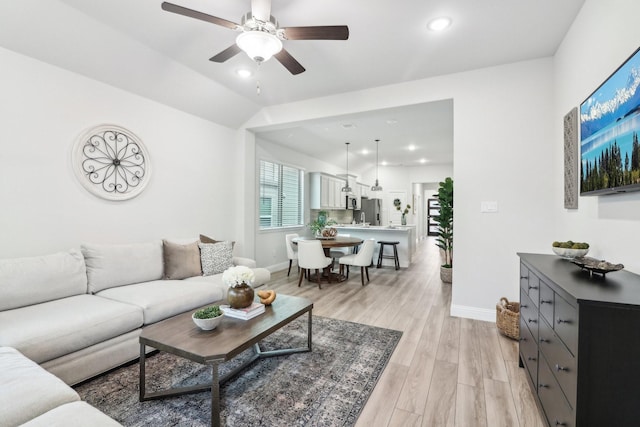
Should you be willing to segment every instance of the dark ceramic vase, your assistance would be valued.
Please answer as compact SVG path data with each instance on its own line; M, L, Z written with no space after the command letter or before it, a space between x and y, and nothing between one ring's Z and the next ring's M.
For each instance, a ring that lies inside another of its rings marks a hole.
M251 305L254 299L254 291L252 287L245 283L243 283L235 287L229 287L227 299L230 307L238 309L247 307Z

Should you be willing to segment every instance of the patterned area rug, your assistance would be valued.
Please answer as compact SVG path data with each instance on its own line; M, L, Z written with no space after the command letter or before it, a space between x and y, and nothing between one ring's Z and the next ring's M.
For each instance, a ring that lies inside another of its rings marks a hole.
M313 352L259 359L221 387L221 417L223 426L353 426L401 337L403 332L315 316L313 320ZM82 398L126 426L210 426L210 392L143 402L138 401L139 368L137 362L75 387ZM163 388L198 384L210 382L211 374L210 368L161 352L147 358L147 391L153 391ZM303 316L262 341L261 350L272 350L278 348L301 347L306 345L307 316ZM221 376L251 355L248 351L220 367Z

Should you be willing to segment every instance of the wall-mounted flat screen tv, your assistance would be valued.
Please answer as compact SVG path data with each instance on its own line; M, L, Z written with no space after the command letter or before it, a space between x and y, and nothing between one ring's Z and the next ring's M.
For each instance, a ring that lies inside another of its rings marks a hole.
M640 49L638 49L600 86L580 105L581 188L580 195L598 195L640 190Z

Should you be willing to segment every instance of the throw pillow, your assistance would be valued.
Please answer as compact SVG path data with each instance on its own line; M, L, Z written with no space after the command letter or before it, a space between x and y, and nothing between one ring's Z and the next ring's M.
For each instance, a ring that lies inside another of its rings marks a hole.
M200 234L200 241L203 243L209 243L211 244L223 242L223 241L216 240L205 235ZM235 244L235 240L231 242L233 248Z
M232 243L227 241L223 242L213 243L201 243L199 244L201 256L201 260L203 275L207 276L224 272L227 269L233 266Z
M164 275L164 279L170 279L177 280L195 276L202 276L202 271L200 261L200 252L197 242L183 245L163 240Z

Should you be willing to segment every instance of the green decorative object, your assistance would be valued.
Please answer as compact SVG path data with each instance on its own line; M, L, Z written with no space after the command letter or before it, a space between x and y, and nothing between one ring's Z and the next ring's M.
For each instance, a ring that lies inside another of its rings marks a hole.
M336 224L336 221L327 217L327 211L319 211L317 219L313 221L308 224L309 228L313 231L314 236L320 236L323 229L328 226Z
M218 305L214 305L198 310L192 314L192 320L197 326L203 330L207 331L215 329L220 323L223 317L223 313Z
M406 216L410 211L411 207L411 205L407 204L405 209L402 211L401 222L402 225L407 225ZM394 201L394 205L395 205L397 210L400 211L401 207L399 199L395 199ZM395 202L397 201L398 203Z
M434 196L438 199L440 207L440 213L432 218L438 223L436 244L444 253L444 263L441 267L441 277L451 283L451 270L453 266L453 259L452 255L453 247L453 180L448 176L444 181L439 183L438 193ZM448 269L443 276L442 269Z
M223 313L218 305L213 305L215 306L210 306L196 311L193 315L194 318L199 319L208 319L217 317L222 315Z
M248 284L243 282L239 285L228 288L227 300L230 307L238 309L243 308L250 306L253 302L254 298L254 291L252 287Z

